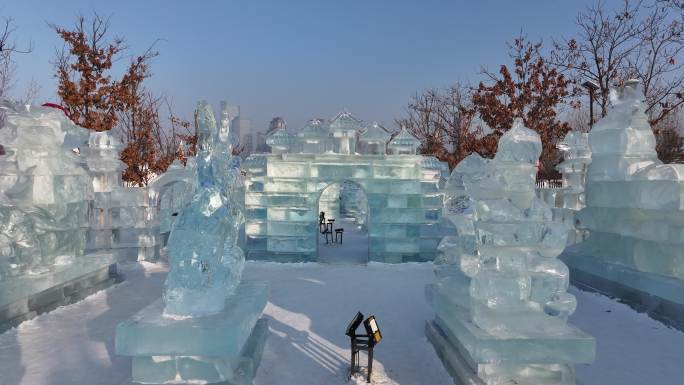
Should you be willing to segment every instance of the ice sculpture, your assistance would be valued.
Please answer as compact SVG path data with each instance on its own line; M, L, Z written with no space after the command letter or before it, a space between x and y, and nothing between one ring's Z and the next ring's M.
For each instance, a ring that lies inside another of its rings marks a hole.
M323 153L333 149L333 144L332 137L329 131L329 128L326 123L319 119L312 119L302 128L298 134L299 139L302 143L302 152L307 153Z
M662 164L656 157L654 136L646 115L642 86L637 80L627 81L605 118L596 123L589 135L592 157L587 176L586 191L586 206L577 215L578 226L591 232L586 241L568 248L562 257L571 268L577 284L620 297L640 309L647 309L652 315L678 327L684 328L684 300L680 297L684 289L684 203L684 164Z
M462 383L574 384L574 364L594 361L595 340L567 323L567 317L574 312L576 305L575 297L566 292L568 285L568 269L557 257L564 248L568 229L563 223L553 222L551 208L535 196L536 161L541 153L541 142L537 133L524 127L521 120L516 120L510 130L500 138L498 152L493 160L482 159L475 155L468 158L453 171L447 198L465 203L448 205L467 208L460 213L456 210L452 215L457 226L457 235L445 239L440 247L437 263L438 281L427 288L438 317L427 325L427 334L444 362ZM463 187L470 200L463 199Z
M360 136L359 141L366 154L376 154L381 155L386 153L387 149L387 142L391 139L391 135L377 122L373 122Z
M63 112L57 109L15 104L5 101L1 106L5 114L5 125L0 130L0 332L38 314L78 300L113 283L116 268L109 254L84 254L89 223L90 203L93 198L92 178L88 173L86 159L78 153L87 152L88 132L67 119Z
M385 150L390 136L378 123L369 125L347 111L334 116L328 123L318 120L309 121L296 136L277 130L269 139L276 148L273 154L252 155L245 160L244 168L246 173L245 212L246 248L251 259L270 259L280 261L309 261L318 259L318 211L326 211L326 217L352 216L367 226L369 238L369 260L387 262L424 261L433 260L438 243L450 228L449 223L442 220L442 197L449 166L433 157L414 154L420 142L406 131L398 134L390 145L395 153L387 154Z
M182 210L170 234L168 242L170 270L164 289L165 315L196 317L214 314L223 310L226 298L236 289L244 263L244 256L241 249L237 246L237 232L243 218L242 213L235 200L236 186L241 180L239 169L232 156L232 147L228 125L223 126L218 130L210 105L204 102L197 107L197 178L198 189L189 206Z
M571 130L557 146L564 154L564 160L556 168L562 175L563 180L562 199L562 207L571 210L578 210L585 206L585 192L586 175L588 167L591 162L591 152L588 141L588 134Z
M391 139L387 145L387 147L391 154L399 155L402 154L416 154L418 149L421 145L420 141L407 131L405 127L402 127L398 134L392 139Z
M153 303L117 327L115 344L117 354L132 356L132 379L134 383L155 384L250 384L255 374L265 342L268 327L265 320L258 320L267 302L268 290L266 285L254 282L240 282L244 259L242 251L237 245L239 227L243 220L239 192L242 183L239 158L233 156L230 129L225 119L218 128L210 106L205 102L200 102L196 112L197 146L198 152L196 157L197 189L189 205L182 210L172 227L167 246L169 258L170 270L164 286L163 299Z
M5 101L3 108L6 114L6 124L0 131L0 141L4 153L0 158L0 237L2 244L2 256L0 260L0 281L4 277L47 272L56 264L67 264L83 254L88 224L88 201L92 199L92 189L89 176L78 156L63 145L68 132L73 137L78 130L59 110L11 104Z

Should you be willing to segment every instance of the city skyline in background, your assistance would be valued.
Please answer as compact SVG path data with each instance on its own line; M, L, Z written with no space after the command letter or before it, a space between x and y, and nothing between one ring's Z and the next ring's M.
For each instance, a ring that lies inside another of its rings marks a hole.
M544 41L548 47L551 39L572 35L575 31L575 15L591 1L458 2L436 1L425 4L410 1L326 3L307 1L293 3L233 1L207 3L200 6L191 3L169 4L161 1L109 3L83 0L69 1L57 4L28 1L0 4L1 15L15 20L14 38L20 47L33 42L32 53L16 55L17 81L12 93L19 96L32 78L41 86L36 103L58 102L52 60L62 43L49 24L71 27L79 14L89 17L94 12L111 18L110 35L125 37L129 50L117 64L119 72L132 55L142 54L153 42L160 55L152 60L152 75L146 86L156 94L166 94L178 116L190 120L197 101L206 99L218 110L221 99L240 107L240 116L253 132L266 132L273 117L279 116L286 120L289 129L299 129L311 118L330 118L342 110L348 110L367 122L378 121L390 129L396 129L394 119L401 117L411 95L427 88L447 87L457 81L475 84L481 79L480 68L497 71L499 64L510 63L505 44L522 32L532 41Z

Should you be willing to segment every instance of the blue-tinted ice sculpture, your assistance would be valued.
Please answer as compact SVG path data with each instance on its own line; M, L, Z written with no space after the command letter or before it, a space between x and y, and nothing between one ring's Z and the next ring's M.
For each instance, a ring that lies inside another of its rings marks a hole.
M268 331L267 322L259 319L267 302L268 286L257 282L241 282L241 275L244 264L244 254L238 246L238 229L243 221L240 195L242 183L239 158L232 155L233 143L230 133L229 120L224 118L218 128L211 107L205 102L200 102L196 111L197 152L196 161L197 184L195 193L189 205L182 210L172 227L167 245L170 269L164 288L163 299L154 302L117 327L115 344L117 354L132 356L132 381L138 384L250 384L257 370Z
M241 179L239 168L239 158L233 157L228 124L218 129L211 107L204 101L198 105L196 118L197 134L197 170L198 188L190 204L182 210L170 233L168 243L170 270L164 288L165 314L169 316L196 317L218 313L223 309L226 299L238 285L244 263L244 254L237 245L238 229L243 220L242 211L235 196Z
M684 164L664 164L657 158L655 137L648 121L642 86L638 80L628 80L622 89L615 93L617 97L605 118L596 123L589 135L592 157L586 179L586 206L576 214L578 227L590 231L589 238L583 242L568 248L562 257L574 271L573 278L585 285L622 298L639 309L644 309L654 316L680 328L684 328L684 261Z
M91 180L79 157L69 147L77 136L85 143L87 136L83 129L70 122L61 111L49 108L20 105L5 101L1 107L6 112L5 125L0 131L0 144L2 148L0 155L0 281L11 276L46 273L56 265L71 264L75 258L83 255L88 219L88 206L92 196Z
M576 299L567 292L569 277L568 269L557 257L565 246L568 229L566 225L553 221L551 208L535 195L536 162L541 152L541 141L537 133L524 127L521 120L516 120L510 130L500 138L498 152L493 160L487 160L473 154L456 167L449 181L446 195L447 215L457 227L457 235L444 238L438 249L436 265L438 281L427 289L438 318L427 326L427 334L447 365L456 373L462 383L574 384L574 364L592 362L596 345L593 338L568 325L567 317L575 311Z
M58 109L17 104L4 100L0 106L5 116L4 125L0 129L0 332L40 313L78 300L113 283L110 273L115 271L110 253L85 253L87 233L95 216L90 207L93 197L93 166L87 162L83 152L88 150L88 130L75 125ZM98 154L93 154L96 163L100 161Z

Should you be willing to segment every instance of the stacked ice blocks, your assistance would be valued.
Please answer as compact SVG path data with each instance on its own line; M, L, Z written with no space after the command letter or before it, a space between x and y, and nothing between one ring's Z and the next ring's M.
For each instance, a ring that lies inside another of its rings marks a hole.
M327 153L329 154L286 154L254 155L247 159L244 166L248 176L245 197L245 221L246 245L250 257L282 261L299 260L316 260L319 202L330 202L324 190L336 182L350 181L361 187L364 194L355 193L356 198L365 194L368 204L369 258L373 261L393 262L433 260L438 242L444 234L442 226L442 186L447 170L445 165L434 158L415 155L348 155ZM326 206L333 212L338 212L338 204Z
M109 255L84 255L90 215L90 205L93 198L93 183L82 153L87 150L88 131L74 125L61 110L3 102L5 125L0 131L0 330L41 313L75 301L113 282L112 276L116 270Z
M426 332L445 365L459 383L486 384L514 383L519 384L575 384L574 364L593 362L595 351L595 340L567 323L567 317L575 311L576 299L566 292L568 285L568 269L557 257L565 245L568 227L552 220L551 208L535 196L535 163L541 152L541 142L537 134L517 122L499 141L499 150L493 160L485 160L474 154L457 166L449 181L445 205L457 229L456 235L445 238L440 245L436 263L437 282L427 287L427 294L436 311L436 319L428 323Z
M159 384L170 383L189 384L196 383L209 384L216 383L232 385L243 385L250 384L257 370L268 330L267 321L259 318L266 304L268 296L268 287L261 283L243 282L237 288L232 296L228 297L222 311L205 317L169 318L163 316L164 305L161 299L142 310L130 319L117 326L115 346L117 355L132 356L132 379L134 383L147 384Z
M589 239L582 243L571 247L565 252L563 258L573 270L573 278L578 284L614 295L675 325L684 326L684 164L662 164L656 157L654 136L646 117L641 86L637 81L630 81L625 86L606 117L597 123L589 136L592 153L592 162L589 168L586 190L586 206L577 214L578 226L591 232Z

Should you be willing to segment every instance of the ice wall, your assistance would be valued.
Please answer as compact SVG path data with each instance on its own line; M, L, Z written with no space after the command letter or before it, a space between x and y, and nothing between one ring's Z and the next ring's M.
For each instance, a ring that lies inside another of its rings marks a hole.
M680 327L684 327L684 300L680 294L684 288L684 164L662 164L656 157L654 136L647 119L642 88L638 81L628 81L605 118L597 122L589 136L592 154L592 161L588 171L586 187L586 206L577 215L578 227L590 230L590 237L584 242L568 249L563 258L573 270L573 278L580 285L620 297L657 317Z
M368 203L369 259L373 261L395 262L432 260L439 242L445 233L442 224L442 207L443 185L447 170L446 165L434 158L415 155L350 155L329 153L325 154L285 154L253 155L246 160L244 167L247 173L247 182L245 195L246 221L245 225L246 243L250 258L283 261L316 260L317 253L319 201L322 191L332 184L350 181L361 187Z
M159 255L160 240L158 235L157 204L155 200L150 198L148 189L144 187L124 187L120 175L125 167L118 157L123 146L112 132L90 132L88 146L81 151L86 161L88 171L93 178L94 199L91 203L90 214L90 227L88 231L87 248L88 252L112 252L120 261L155 260Z
M438 281L426 290L436 310L436 320L427 325L427 334L447 367L463 383L574 384L574 364L594 361L595 340L567 323L567 317L575 311L576 299L567 292L569 278L568 268L557 258L565 246L568 228L563 224L552 220L552 209L535 195L536 162L541 152L541 142L538 134L522 125L518 119L509 131L500 138L498 152L493 160L487 160L473 154L456 167L449 180L445 208L457 228L456 235L445 238L440 245L435 265Z

